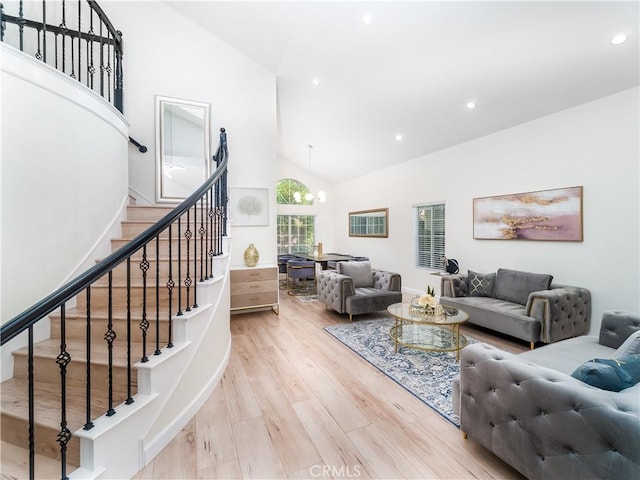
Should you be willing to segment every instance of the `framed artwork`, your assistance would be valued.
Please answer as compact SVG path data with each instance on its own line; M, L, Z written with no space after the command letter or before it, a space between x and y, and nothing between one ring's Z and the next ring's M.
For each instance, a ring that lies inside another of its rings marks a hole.
M268 188L256 188L230 187L230 217L232 226L264 226L269 225L269 214L268 210L269 202Z
M583 241L582 186L572 187L479 198L473 198L473 239L530 240L559 241Z
M388 207L381 209L349 212L349 237L371 237L388 238Z

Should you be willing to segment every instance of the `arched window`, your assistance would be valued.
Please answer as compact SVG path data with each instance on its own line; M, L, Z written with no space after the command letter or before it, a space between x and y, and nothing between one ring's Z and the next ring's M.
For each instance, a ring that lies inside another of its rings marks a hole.
M315 222L315 216L306 214L277 214L277 232L278 254L312 253L315 240L314 230ZM294 179L288 178L277 181L276 186L276 201L278 205L313 205L313 197L310 201L305 198L305 194L309 191L306 185Z
M286 178L277 182L276 187L276 200L277 204L286 205L313 205L313 197L311 200L307 200L305 196L309 191L308 187L299 181L291 178Z

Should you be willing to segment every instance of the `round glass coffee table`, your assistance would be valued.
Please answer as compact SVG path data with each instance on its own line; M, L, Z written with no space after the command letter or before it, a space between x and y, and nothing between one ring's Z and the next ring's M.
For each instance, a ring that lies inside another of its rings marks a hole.
M396 303L389 306L387 310L395 320L395 324L390 330L390 335L394 341L396 354L400 345L425 351L456 352L456 360L459 361L460 350L467 345L466 337L459 332L459 326L468 320L469 316L465 311L455 308L444 306L444 313L433 315L418 313L412 308L410 303Z

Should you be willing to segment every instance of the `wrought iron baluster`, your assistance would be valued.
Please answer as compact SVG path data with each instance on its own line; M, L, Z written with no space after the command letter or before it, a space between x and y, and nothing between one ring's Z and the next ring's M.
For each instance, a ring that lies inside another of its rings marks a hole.
M93 9L90 9L89 19L90 23L90 27L87 33L87 85L92 91L94 87L94 76L95 72L94 59L95 34L93 28L93 17L94 13Z
M104 43L102 39L103 37L103 23L100 19L99 37L100 35L100 56L99 54L100 60L100 94L103 98L105 97L104 92L104 75L105 71L104 58Z
M131 405L134 401L132 397L132 364L131 345L132 341L131 320L131 257L129 256L126 260L126 300L127 304L126 309L126 315L127 347L127 398L124 404Z
M217 246L216 250L216 254L219 255L222 253L222 230L224 222L224 217L222 209L218 206L216 209L216 225L217 223L216 232L217 230L216 237Z
M114 55L115 73L114 84L115 88L114 97L114 105L120 112L124 113L123 99L124 95L123 93L124 87L122 60L122 49L121 47L122 31L117 31L120 41L114 41Z
M82 57L81 50L82 41L81 18L81 10L82 0L78 0L78 35L77 39L78 47L78 62L77 67L78 75L77 80L81 83L81 74L82 70L81 61Z
M113 280L112 276L113 272L111 269L108 274L108 323L107 330L103 338L107 341L108 349L108 409L106 415L111 416L116 413L113 407L113 343L116 338L116 333L113 329Z
M42 32L43 36L42 45L43 53L43 57L42 59L45 64L47 60L46 36L47 31L46 14L46 2L43 0L42 5Z
M200 239L200 282L204 282L204 265L206 254L204 243L204 237L206 233L204 222L204 197L206 196L206 192L200 199L200 222L201 222L199 231Z
M66 1L62 0L62 22L59 26L62 34L62 72L65 73L66 71L66 29L67 31L66 22Z
M178 236L177 234L178 242L178 297L178 309L177 316L183 316L182 307L182 246L181 221L182 217L178 217Z
M66 311L64 302L61 306L60 346L60 354L56 357L56 362L60 369L61 390L60 429L56 439L60 446L61 478L66 479L67 451L67 445L72 436L67 424L66 407L66 379L67 367L71 360L71 356L67 350L66 343Z
M71 65L71 71L70 76L71 78L76 79L75 68L75 56L74 39L72 34L71 33L69 39L70 37L71 57L70 63Z
M146 363L148 359L146 352L146 341L147 331L149 327L149 321L147 320L146 301L147 291L146 287L147 283L147 272L149 269L150 265L147 259L146 248L146 244L143 247L143 255L142 260L140 263L140 267L143 277L142 296L143 294L142 311L142 319L140 323L140 328L142 332L142 341L143 353L141 362Z
M111 74L112 70L111 61L111 32L107 30L107 64L105 70L107 74L107 98L110 103L111 101Z
M159 355L162 353L160 349L160 247L159 249L160 241L160 233L156 237L156 280L155 284L156 300L156 348L153 355Z
M214 193L212 187L208 191L209 200L208 201L209 208L208 209L209 229L209 233L208 237L209 241L208 250L208 254L209 258L207 263L209 267L209 278L214 278L213 269L214 246L215 236L214 224L213 195Z
M29 470L30 480L35 479L35 392L34 386L35 382L34 377L34 352L33 347L34 341L33 326L28 327L28 439L29 461Z
M19 5L18 25L19 29L19 47L20 51L24 51L24 28L25 22L23 10L23 0L20 0Z
M58 68L58 32L54 33L54 65L57 70Z
M190 240L192 236L192 233L190 229L190 209L188 209L186 222L187 224L187 228L185 232L186 244L186 264L187 268L185 280L186 294L186 305L185 311L191 311L191 307L189 303L190 289L192 282L190 275Z
M6 27L6 23L4 20L4 7L2 3L0 3L0 41L4 41L4 32Z
M35 58L38 60L42 60L41 43L41 32L38 28L37 33L37 50L35 54Z
M217 213L220 202L220 181L217 181L214 187L214 206L216 214L216 218L217 217ZM217 253L217 244L218 230L219 226L216 220L216 255ZM219 158L216 157L216 168L219 164Z
M168 339L167 348L173 348L172 337L173 297L172 297L175 284L172 273L173 273L172 265L173 261L172 250L172 224L169 224L168 229L168 280L166 285L168 292ZM180 242L180 237L178 237L178 242Z
M197 243L198 245L197 234L198 230L197 221L197 201L193 207L193 226L194 230L193 241L193 274L195 279L197 275L198 267L197 269L198 262ZM198 308L197 299L197 285L194 283L193 288L194 303L192 308Z
M94 425L91 419L91 346L92 342L91 333L91 286L89 285L86 290L86 416L85 423L83 427L84 430L90 430Z

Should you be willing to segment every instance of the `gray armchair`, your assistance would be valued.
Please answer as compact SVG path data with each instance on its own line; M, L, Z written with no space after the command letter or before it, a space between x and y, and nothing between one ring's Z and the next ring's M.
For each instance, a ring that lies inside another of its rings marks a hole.
M389 305L402 301L401 284L401 276L396 273L372 268L370 261L350 261L346 262L337 262L337 271L327 270L321 271L317 277L318 300L339 313L349 313L349 319L353 320L353 315L368 313L386 309Z

